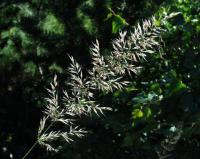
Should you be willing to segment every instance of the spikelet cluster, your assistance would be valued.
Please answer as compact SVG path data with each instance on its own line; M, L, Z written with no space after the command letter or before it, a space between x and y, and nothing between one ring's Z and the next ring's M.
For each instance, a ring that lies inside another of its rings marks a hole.
M160 33L162 29L154 25L154 18L151 19L142 21L135 26L133 32L129 33L125 32L120 32L118 38L112 41L113 50L111 51L110 55L104 56L100 54L100 46L98 40L94 42L91 48L92 62L93 66L91 70L88 70L88 75L84 78L80 64L72 57L70 57L71 63L68 69L71 79L68 84L70 89L68 90L64 90L62 97L58 97L57 86L57 76L55 76L50 89L47 89L49 96L46 100L47 104L44 112L44 116L41 120L38 132L38 143L50 151L59 151L57 147L53 146L53 142L63 138L67 142L73 142L73 136L79 137L83 137L86 131L76 126L75 122L76 118L82 115L88 115L92 112L98 115L103 114L107 110L112 110L108 107L101 107L95 99L96 92L103 92L107 93L116 90L121 89L129 84L129 82L124 80L124 75L129 74L136 73L141 66L141 62L146 59L147 54L156 52L160 45L159 43ZM51 126L60 122L68 127L68 132L58 131L53 131ZM48 127L46 123L51 123ZM62 103L59 103L60 99L61 98Z

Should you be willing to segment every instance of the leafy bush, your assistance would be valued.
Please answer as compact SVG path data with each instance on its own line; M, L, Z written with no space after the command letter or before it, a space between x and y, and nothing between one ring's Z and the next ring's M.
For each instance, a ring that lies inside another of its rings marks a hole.
M199 70L199 33L198 29L199 25L198 17L199 3L198 1L177 1L163 4L163 5L156 14L161 19L156 22L157 25L163 25L166 30L167 30L163 36L164 47L160 54L154 54L147 64L146 62L140 76L136 80L135 93L129 92L120 92L118 98L118 105L126 105L131 111L128 118L132 126L130 124L126 126L127 130L125 134L123 130L117 132L122 134L123 138L122 145L133 151L139 147L149 154L152 158L159 158L172 156L176 158L190 158L191 153L195 154L195 158L198 158L199 151L193 148L194 149L183 150L181 145L191 143L193 146L199 143L198 130L197 131L198 119L194 117L199 115L199 111ZM143 89L143 93L136 91ZM151 155L149 152L156 152ZM142 154L138 156L143 156Z

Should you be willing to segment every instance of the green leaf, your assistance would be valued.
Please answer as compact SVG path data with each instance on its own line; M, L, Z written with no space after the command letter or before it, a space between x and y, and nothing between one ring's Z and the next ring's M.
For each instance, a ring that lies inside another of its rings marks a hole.
M54 15L51 13L49 13L46 17L39 25L39 27L45 32L43 33L50 34L59 35L63 35L65 31L65 27L63 23Z
M177 82L173 90L174 93L179 93L181 91L186 89L188 87L180 80L178 81Z
M19 9L20 9L19 14L19 15L23 17L28 17L26 18L31 17L35 16L34 15L34 11L33 10L27 2L26 4L22 4L18 5Z
M150 86L150 90L158 94L161 94L162 93L162 89L161 89L159 84L157 83L155 83Z
M47 50L43 47L39 45L38 45L36 49L37 56L41 56L41 57L45 55L47 52Z
M112 23L112 33L114 33L114 34L118 32L120 32L118 31L124 27L124 26L128 25L128 24L124 18L123 18L119 15L114 15L114 17Z
M140 109L135 109L132 113L133 119L142 118L144 114Z
M108 13L106 19L105 17L105 21L106 21L112 18L113 14L112 13Z
M9 38L10 34L10 32L8 31L3 31L1 34L1 39Z
M94 20L89 16L85 15L83 11L79 8L78 8L76 12L78 20L79 19L81 23L81 24L85 31L86 31L90 34L95 34L97 32L97 28L96 28Z
M49 68L50 71L57 73L63 73L63 71L62 67L61 67L55 63L53 63Z
M93 34L97 31L95 25L94 21L88 16L83 16L82 21L83 27L89 34Z
M134 97L132 100L135 106L136 105L145 105L145 104L157 102L161 100L159 96L154 92L150 92L147 94L146 95L143 91L143 93L138 94L138 96Z
M120 91L115 91L113 95L115 98L119 97L121 93Z
M29 76L34 77L34 75L35 75L37 70L37 66L31 61L29 62L27 62L24 66L24 70L25 74Z
M152 113L150 108L149 107L145 107L143 111L144 112L144 116L147 118L149 118L150 117Z

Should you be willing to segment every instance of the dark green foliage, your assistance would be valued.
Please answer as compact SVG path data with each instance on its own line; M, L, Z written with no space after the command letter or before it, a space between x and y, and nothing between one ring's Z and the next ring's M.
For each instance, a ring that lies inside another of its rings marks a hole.
M198 152L195 148L187 149L186 143L189 143L188 148L195 143L196 147L199 143L199 135L197 135L199 124L199 120L195 117L199 115L199 85L200 69L199 64L200 60L199 51L199 19L199 11L200 3L197 1L181 1L167 3L162 6L157 13L157 18L168 16L170 20L162 21L157 21L158 25L163 25L168 31L163 35L164 49L156 55L152 56L148 59L149 63L144 68L136 83L137 90L143 90L143 93L138 92L137 96L133 95L132 102L129 100L125 102L128 107L132 107L132 113L130 113L130 118L133 123L129 133L125 134L123 144L128 147L137 147L156 152L159 157L171 156L173 158L190 158L191 153L195 155L194 158L198 158L199 150ZM183 143L186 147L184 148L180 147ZM124 103L124 97L121 97L122 102Z
M64 69L68 66L67 53L72 55L86 68L90 68L90 60L89 45L97 38L101 41L102 54L109 54L110 41L120 30L129 29L139 20L149 17L155 13L157 20L156 24L164 27L166 31L163 35L163 49L158 50L158 52L147 57L148 62L144 63L144 67L138 75L136 75L131 86L122 91L117 91L112 94L100 94L99 99L104 106L112 106L113 112L108 113L102 120L97 120L94 115L92 119L82 118L80 124L84 125L90 132L86 138L71 145L66 145L65 150L58 154L47 154L42 150L36 148L29 158L38 158L107 159L140 159L155 159L160 157L173 158L199 158L199 150L200 138L199 134L200 96L200 16L200 2L196 0L159 1L147 0L136 1L128 0L85 0L69 1L61 0L57 1L39 0L24 1L20 0L5 0L0 2L0 128L0 159L8 158L11 152L15 158L20 158L35 140L38 125L44 103L43 97L47 96L45 89L56 72L59 76L61 85L66 83L68 79ZM166 15L168 19L162 20Z

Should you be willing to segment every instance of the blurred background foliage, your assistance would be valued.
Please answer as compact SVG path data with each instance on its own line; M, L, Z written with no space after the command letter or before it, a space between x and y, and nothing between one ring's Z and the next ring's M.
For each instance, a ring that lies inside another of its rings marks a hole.
M131 30L136 22L154 15L157 20L155 25L161 25L166 30L162 36L162 49L158 52L149 56L141 72L132 78L132 85L121 91L117 91L112 94L100 94L99 98L103 99L102 105L112 106L114 111L99 119L95 117L87 118L80 121L90 132L84 139L78 140L72 144L66 144L64 150L57 154L48 153L38 147L30 154L29 158L40 159L52 158L61 159L65 158L76 159L136 159L187 158L199 158L200 152L200 55L200 2L196 0L142 0L138 1L128 0L78 0L74 1L56 0L32 0L28 1L20 0L2 0L0 4L0 127L0 158L20 158L35 140L39 121L44 103L43 98L47 95L45 89L55 73L59 75L60 85L65 85L68 79L66 71L69 62L67 54L73 55L81 64L86 69L91 67L89 47L92 41L98 38L100 42L103 54L109 54L111 39L115 38L120 30Z

